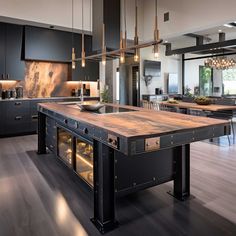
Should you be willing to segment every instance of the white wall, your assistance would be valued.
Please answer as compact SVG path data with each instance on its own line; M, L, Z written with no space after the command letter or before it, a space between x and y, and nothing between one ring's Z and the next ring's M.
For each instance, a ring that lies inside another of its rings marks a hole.
M32 0L0 0L0 16L14 18L34 22L36 22L68 28L72 28L72 0L38 0L40 1ZM88 31L92 31L92 0L84 0L84 30ZM74 28L82 30L82 20L81 16L82 12L82 0L74 0Z
M127 39L131 39L132 40L134 39L135 29L135 0L125 0L121 0L121 28L124 32L125 27L124 24L124 1L125 1L126 7L126 16L127 34ZM144 21L146 21L146 19L144 19L144 5L146 4L145 1L141 0L139 0L137 1L138 9L138 35L140 40L143 40L144 38Z
M159 87L163 89L165 94L167 91L167 82L168 74L170 73L174 73L178 74L179 84L179 93L181 93L181 78L182 74L181 69L181 61L179 57L180 56L174 56L166 57L165 54L165 47L161 45L160 50L160 55L158 59L155 59L153 53L153 49L152 47L141 49L140 54L141 59L140 64L140 90L141 98L143 94L155 94L155 88ZM149 86L146 86L146 85L143 78L143 69L144 71L143 65L143 61L145 60L152 60L161 61L161 77L153 77L152 82Z
M161 38L166 39L197 31L206 29L217 26L223 25L224 23L236 21L235 9L236 9L236 0L224 0L226 1L217 0L158 0L158 16L159 26ZM153 38L154 16L154 8L155 0L144 0L144 32L145 40ZM170 12L170 19L168 22L164 22L164 12Z

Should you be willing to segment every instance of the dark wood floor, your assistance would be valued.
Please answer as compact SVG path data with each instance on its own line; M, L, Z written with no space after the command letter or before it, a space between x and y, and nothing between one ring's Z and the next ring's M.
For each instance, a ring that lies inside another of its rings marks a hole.
M46 236L63 235L67 236L100 235L89 219L93 214L92 209L93 203L92 192L84 188L77 176L69 171L61 162L51 155L37 156L35 152L37 140L36 135L19 137L0 139L0 236L36 236ZM191 191L194 198L185 202L179 202L166 193L172 187L171 183L158 186L118 200L117 205L117 218L120 223L120 227L106 235L153 236L158 235L162 236L169 235L194 235L198 236L207 235L236 235L236 144L230 146L226 145L221 146L202 142L192 144L191 159Z

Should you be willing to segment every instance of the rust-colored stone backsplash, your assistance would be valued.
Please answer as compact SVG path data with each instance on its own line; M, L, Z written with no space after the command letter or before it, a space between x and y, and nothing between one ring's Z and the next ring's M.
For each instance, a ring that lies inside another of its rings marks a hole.
M43 97L69 96L71 95L71 90L76 89L80 86L80 82L69 82L68 79L70 75L69 70L69 65L61 63L39 62L26 62L25 69L25 79L19 82L11 81L12 82L5 81L3 84L3 89L11 89L19 85L23 86L24 92L24 97L30 97L34 98ZM97 84L94 82L83 82L89 84L90 90L90 96L99 96L99 92L97 89Z
M64 96L69 95L65 89L63 85L67 80L68 76L68 65L66 64L53 63L39 62L26 62L25 80L22 84L24 88L25 94L28 97L43 97L60 96Z

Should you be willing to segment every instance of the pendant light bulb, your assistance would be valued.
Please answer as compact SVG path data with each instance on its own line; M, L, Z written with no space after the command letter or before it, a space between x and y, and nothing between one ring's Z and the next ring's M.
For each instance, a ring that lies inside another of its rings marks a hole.
M158 45L154 45L154 58L157 58L155 59L159 58L159 49Z
M75 60L76 59L75 52L74 48L72 48L72 69L75 69L76 65Z
M125 63L125 54L126 53L122 52L120 58L120 63Z
M103 58L102 61L102 65L105 66L106 64L106 59Z
M154 56L156 59L159 58L159 54L160 53L156 52L155 51Z
M137 62L139 61L139 53L138 49L135 50L134 61Z

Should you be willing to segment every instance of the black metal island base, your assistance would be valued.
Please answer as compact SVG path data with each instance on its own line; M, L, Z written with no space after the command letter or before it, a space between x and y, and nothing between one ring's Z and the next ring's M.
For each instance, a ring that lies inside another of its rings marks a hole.
M115 198L170 181L173 181L173 196L180 200L186 200L190 195L190 143L197 141L230 134L230 127L229 122L202 117L197 117L181 114L162 111L152 111L134 107L108 104L97 113L80 111L76 103L47 103L39 105L38 154L45 154L48 148L86 183L94 190L94 214L92 221L101 233L114 229L118 224L115 215Z

